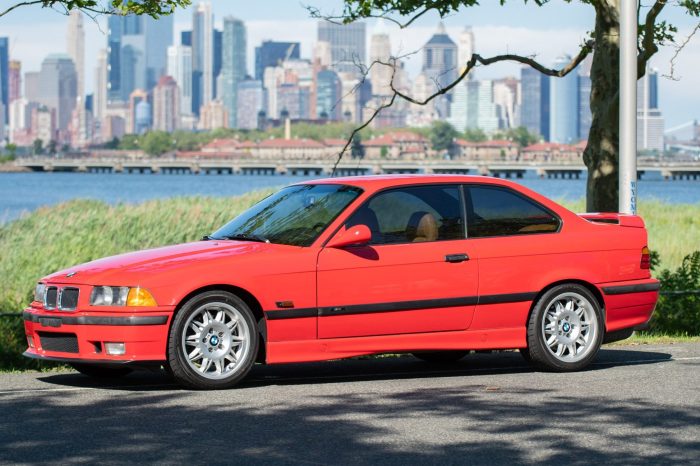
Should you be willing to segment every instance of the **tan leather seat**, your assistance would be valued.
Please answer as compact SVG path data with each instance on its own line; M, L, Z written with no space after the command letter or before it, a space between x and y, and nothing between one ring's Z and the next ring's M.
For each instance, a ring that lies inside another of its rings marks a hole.
M407 227L407 236L410 242L424 242L437 241L439 234L438 222L432 214L425 212L417 212L411 216L411 218Z

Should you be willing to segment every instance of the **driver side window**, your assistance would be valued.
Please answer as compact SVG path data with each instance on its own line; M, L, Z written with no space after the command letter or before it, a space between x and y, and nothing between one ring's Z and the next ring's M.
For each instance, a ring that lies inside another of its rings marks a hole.
M360 224L367 225L372 233L372 245L427 242L460 239L464 239L464 225L459 187L451 185L435 185L433 186L418 186L394 189L379 193L358 209L345 224L347 228Z

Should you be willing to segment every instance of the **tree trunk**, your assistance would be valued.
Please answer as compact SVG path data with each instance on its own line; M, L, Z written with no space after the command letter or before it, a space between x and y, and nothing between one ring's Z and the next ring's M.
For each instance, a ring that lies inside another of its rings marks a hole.
M594 35L595 44L591 72L591 90L590 103L592 115L592 122L588 142L582 158L588 169L586 208L589 212L618 212L619 180L618 176L619 158L619 0L601 0L596 3L596 21Z

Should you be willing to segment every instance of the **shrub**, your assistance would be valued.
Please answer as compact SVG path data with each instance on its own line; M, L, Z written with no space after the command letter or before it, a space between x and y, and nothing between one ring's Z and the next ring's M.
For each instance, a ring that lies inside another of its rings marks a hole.
M658 275L662 291L670 293L661 296L651 322L651 331L655 333L670 334L674 335L683 334L695 336L700 334L700 251L696 251L684 258L679 268L674 271L664 270Z

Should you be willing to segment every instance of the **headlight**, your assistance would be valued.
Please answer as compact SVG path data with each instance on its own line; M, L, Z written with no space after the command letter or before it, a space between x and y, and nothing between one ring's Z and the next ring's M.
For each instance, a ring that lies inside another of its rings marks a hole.
M39 302L43 302L44 298L45 288L45 284L39 282L36 286L34 296L34 301Z
M90 298L90 305L97 306L125 306L129 290L129 287L97 286L93 288Z
M158 306L152 295L146 289L140 288L101 286L95 286L92 291L90 298L90 305L95 306L119 306L142 307L149 307Z

